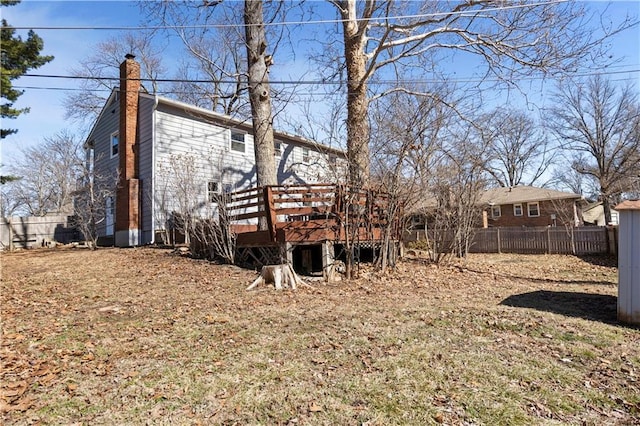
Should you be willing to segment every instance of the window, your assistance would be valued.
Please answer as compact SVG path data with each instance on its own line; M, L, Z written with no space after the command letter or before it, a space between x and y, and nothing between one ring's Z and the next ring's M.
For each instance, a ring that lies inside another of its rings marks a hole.
M220 186L218 182L213 181L209 181L207 185L207 195L209 202L213 203L217 202Z
M337 161L337 156L334 154L330 154L329 157L329 165L334 166L336 165Z
M112 158L118 155L119 149L119 136L117 132L115 132L111 134L110 141L110 157Z
M522 216L523 214L523 208L522 204L514 204L513 207L514 216Z
M114 197L109 197L106 199L105 226L105 235L114 235L115 211L115 202Z
M302 160L304 163L308 163L310 160L310 153L309 148L303 147L302 150Z
M533 203L527 203L528 211L528 216L531 217L536 217L540 216L539 205L538 201Z
M491 206L491 217L494 219L501 217L501 207L498 205L494 205L496 206Z
M277 157L281 157L282 155L282 143L278 141L275 141L274 144L274 155Z
M245 151L245 134L240 132L231 131L231 149L235 151L244 153Z

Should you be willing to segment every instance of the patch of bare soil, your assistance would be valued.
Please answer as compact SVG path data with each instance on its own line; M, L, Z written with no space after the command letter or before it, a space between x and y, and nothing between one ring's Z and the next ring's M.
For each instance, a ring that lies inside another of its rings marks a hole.
M419 258L405 259L397 270L383 275L362 267L359 279L277 292L269 287L250 292L244 290L257 276L257 272L185 258L167 250L143 249L43 250L2 254L0 377L0 420L5 424L308 424L640 424L640 330L616 322L617 269L609 263L562 256L477 255L455 265L434 266Z

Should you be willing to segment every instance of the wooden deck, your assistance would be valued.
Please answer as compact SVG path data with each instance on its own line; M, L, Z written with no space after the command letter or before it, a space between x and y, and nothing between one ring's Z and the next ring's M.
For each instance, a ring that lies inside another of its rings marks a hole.
M237 234L237 247L260 247L277 246L284 243L305 244L314 244L329 241L342 244L348 238L352 241L376 242L382 239L384 230L388 223L388 196L379 192L360 190L349 190L342 185L315 184L311 185L271 186L253 188L229 194L227 205L228 217L232 218L232 225ZM258 221L264 221L267 230L258 230Z

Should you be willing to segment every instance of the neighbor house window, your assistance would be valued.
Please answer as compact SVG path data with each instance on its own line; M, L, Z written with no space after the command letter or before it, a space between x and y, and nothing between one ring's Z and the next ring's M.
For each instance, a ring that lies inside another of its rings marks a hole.
M498 205L494 206L491 206L491 217L495 219L501 217L501 207Z
M235 151L244 153L245 151L245 135L244 133L232 131L231 134L231 149Z
M119 149L119 136L117 132L115 132L111 134L110 139L110 157L112 158L118 155Z
M207 195L209 202L213 203L217 202L220 186L218 182L213 181L209 181L207 185Z
M523 216L523 208L522 204L514 204L513 207L514 216Z
M310 160L310 153L309 148L302 147L302 160L304 163L308 163Z
M274 144L274 155L277 157L281 157L282 155L282 143L278 141L275 141Z
M527 203L528 211L528 216L532 217L536 217L540 216L539 203L537 202L533 202L535 203Z

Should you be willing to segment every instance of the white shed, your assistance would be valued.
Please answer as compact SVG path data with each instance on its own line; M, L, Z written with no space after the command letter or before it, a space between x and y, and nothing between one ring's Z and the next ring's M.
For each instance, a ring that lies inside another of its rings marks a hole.
M632 324L640 324L640 200L624 201L614 208L619 211L619 258L618 263L619 275L618 294L617 315L619 321Z

